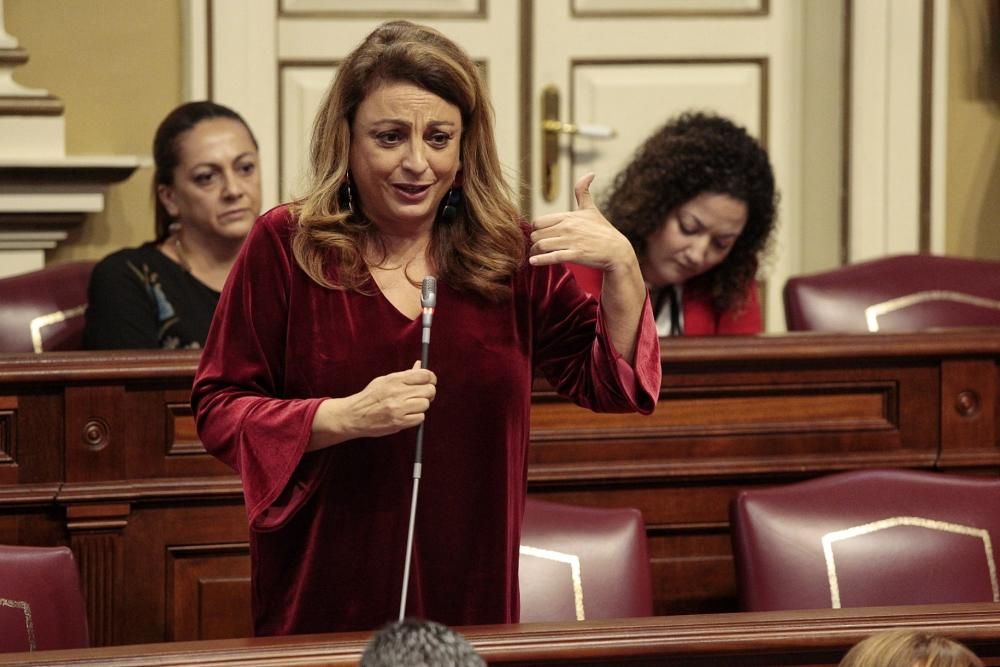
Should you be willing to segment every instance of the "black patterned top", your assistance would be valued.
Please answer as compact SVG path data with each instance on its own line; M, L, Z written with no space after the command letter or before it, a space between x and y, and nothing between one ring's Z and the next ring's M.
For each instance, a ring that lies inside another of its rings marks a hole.
M120 250L106 257L95 266L90 279L83 346L88 349L197 349L204 344L220 293L202 283L181 266L162 253L152 241L139 247Z

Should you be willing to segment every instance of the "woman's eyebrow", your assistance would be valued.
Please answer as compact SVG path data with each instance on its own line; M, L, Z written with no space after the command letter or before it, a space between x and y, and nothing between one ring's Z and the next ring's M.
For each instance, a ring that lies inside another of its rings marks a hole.
M705 225L695 213L682 209L681 214L685 216L694 222L697 226L699 230L703 230L706 228Z

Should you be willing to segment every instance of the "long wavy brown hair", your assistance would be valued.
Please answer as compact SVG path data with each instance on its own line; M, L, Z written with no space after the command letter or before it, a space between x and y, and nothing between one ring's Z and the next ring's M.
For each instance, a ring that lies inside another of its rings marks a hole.
M362 101L383 84L401 82L413 84L448 101L460 110L463 124L460 144L462 203L455 218L447 222L439 218L433 226L429 258L438 276L452 288L475 293L495 301L510 294L509 279L523 263L527 246L513 194L503 177L493 131L493 110L475 62L457 45L434 29L402 20L379 25L341 64L314 123L311 146L311 173L306 195L291 205L298 219L291 246L298 265L316 282L327 287L371 291L365 253L386 251L376 227L361 215L351 212L346 200L352 121ZM329 275L328 267L332 261L338 264L336 283Z
M774 229L778 199L770 161L764 148L741 127L726 118L714 114L687 112L671 120L647 139L637 151L632 162L619 173L602 207L605 216L629 239L640 259L646 255L648 237L664 225L671 211L703 193L724 194L744 202L747 207L747 222L726 259L711 270L688 281L685 290L708 291L717 312L740 308L746 292L769 248L769 240Z

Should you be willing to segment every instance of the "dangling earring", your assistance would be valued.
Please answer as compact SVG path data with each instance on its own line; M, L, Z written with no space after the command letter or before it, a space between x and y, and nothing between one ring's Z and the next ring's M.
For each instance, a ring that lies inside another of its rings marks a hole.
M441 217L444 222L450 222L456 218L458 213L458 208L462 202L462 195L461 188L457 188L452 186L444 199L444 204L441 211Z
M342 206L346 199L346 210L353 216L355 212L353 205L353 200L350 176L348 172L345 179L344 184L341 189L341 194Z

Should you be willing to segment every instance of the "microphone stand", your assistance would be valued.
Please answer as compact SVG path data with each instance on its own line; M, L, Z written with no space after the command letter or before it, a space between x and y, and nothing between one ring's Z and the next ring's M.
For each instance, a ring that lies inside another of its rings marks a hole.
M413 475L413 485L404 566L404 572L398 621L402 621L405 615L415 522L419 485L422 468L422 454L424 425L422 421L417 430ZM436 302L436 279L432 276L426 276L422 283L421 296L422 314L421 367L427 369L428 361L431 323Z

